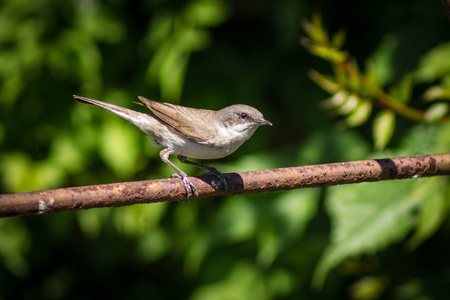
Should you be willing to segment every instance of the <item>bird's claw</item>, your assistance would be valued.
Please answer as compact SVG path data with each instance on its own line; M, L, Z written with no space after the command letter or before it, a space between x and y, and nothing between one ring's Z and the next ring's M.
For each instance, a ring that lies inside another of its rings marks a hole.
M202 174L203 175L213 175L217 177L221 182L223 184L225 192L226 191L228 191L228 187L225 175L220 172L216 169L215 168L211 168L209 172Z
M198 192L195 186L189 181L188 176L183 176L177 173L175 173L171 175L171 178L178 178L182 179L183 182L186 190L186 199L189 199L189 197L191 193L194 195L198 196Z

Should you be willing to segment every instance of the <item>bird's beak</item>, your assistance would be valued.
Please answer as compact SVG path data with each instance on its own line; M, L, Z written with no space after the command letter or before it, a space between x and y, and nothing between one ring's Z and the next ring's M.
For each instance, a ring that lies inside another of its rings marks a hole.
M264 119L260 119L255 122L262 126L272 126L274 125L270 122Z

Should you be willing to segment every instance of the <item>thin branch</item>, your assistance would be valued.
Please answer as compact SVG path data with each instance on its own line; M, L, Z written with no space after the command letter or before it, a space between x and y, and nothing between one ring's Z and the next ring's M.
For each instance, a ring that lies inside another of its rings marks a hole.
M339 65L349 74L353 76L358 78L362 85L374 95L378 101L396 113L404 116L410 119L422 122L425 121L425 114L424 112L410 107L398 101L394 98L373 84L363 75L355 68L353 64L348 61L343 62Z
M257 171L225 174L228 182L228 191L224 190L215 176L190 177L191 182L196 186L199 193L198 197L192 195L190 199L242 194L287 190L310 187L322 187L343 184L398 179L403 179L441 175L450 175L450 153L358 161L264 170ZM114 207L137 204L184 200L186 198L184 185L180 179L162 179L156 180L141 181L74 187L49 190L0 195L0 217L37 214L105 207Z

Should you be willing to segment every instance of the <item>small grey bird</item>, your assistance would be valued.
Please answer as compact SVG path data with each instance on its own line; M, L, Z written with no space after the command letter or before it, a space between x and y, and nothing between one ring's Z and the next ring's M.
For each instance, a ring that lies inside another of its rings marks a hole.
M128 121L150 136L160 145L165 148L159 153L162 160L178 173L171 176L181 178L185 186L188 199L191 192L198 195L196 188L188 179L188 175L172 163L169 159L169 155L176 155L182 163L190 164L208 170L222 180L226 190L227 188L225 177L216 168L203 165L187 160L187 157L198 159L218 159L229 155L239 148L244 142L250 138L259 126L263 125L272 126L272 123L264 119L263 114L255 108L244 104L232 105L216 111L214 110L193 108L167 103L154 101L141 96L138 97L141 102L136 104L144 105L153 112L153 115L139 112L108 103L80 96L74 95L74 99L81 102L101 107L112 112Z

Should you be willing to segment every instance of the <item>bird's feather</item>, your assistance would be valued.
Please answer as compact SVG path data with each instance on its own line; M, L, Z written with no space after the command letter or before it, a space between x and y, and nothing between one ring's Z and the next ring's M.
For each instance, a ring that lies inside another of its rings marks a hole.
M153 101L144 97L138 96L141 102L154 113L154 115L168 125L170 129L185 137L200 143L207 143L207 141L214 138L217 134L217 128L209 125L211 121L205 121L215 117L215 111L204 109L194 109L168 103ZM205 124L200 124L201 122L205 122Z

